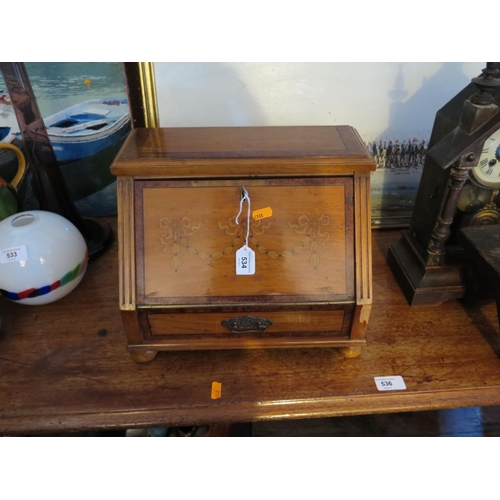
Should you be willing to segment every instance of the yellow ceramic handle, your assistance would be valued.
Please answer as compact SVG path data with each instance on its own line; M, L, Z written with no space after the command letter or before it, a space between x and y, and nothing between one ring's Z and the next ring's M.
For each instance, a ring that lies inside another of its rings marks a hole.
M16 146L12 144L8 143L0 143L0 149L11 149L16 154L18 161L18 168L17 172L15 176L11 182L11 185L16 189L24 174L26 167L26 163L25 158L21 150Z

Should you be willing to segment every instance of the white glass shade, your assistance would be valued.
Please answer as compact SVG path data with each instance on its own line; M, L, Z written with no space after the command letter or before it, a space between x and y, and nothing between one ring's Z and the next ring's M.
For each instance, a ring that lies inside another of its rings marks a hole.
M63 217L51 212L34 210L15 214L0 222L0 293L9 300L26 305L40 305L56 301L70 293L81 281L87 268L88 254L86 243L82 235L72 223Z

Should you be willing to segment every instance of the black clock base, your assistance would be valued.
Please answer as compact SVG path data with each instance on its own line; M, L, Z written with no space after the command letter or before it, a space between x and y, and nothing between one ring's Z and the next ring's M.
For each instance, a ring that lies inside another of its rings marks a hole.
M458 263L439 266L427 266L412 242L409 230L403 230L401 239L396 243L390 246L387 258L387 262L395 277L406 299L411 306L418 306L439 305L448 300L464 298L465 290L463 271L463 264Z

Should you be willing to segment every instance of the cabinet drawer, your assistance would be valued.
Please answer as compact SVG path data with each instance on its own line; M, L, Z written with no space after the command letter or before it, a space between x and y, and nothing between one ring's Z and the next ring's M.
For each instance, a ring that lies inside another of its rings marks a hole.
M321 310L267 311L244 314L232 313L201 313L193 314L179 313L149 314L148 319L150 330L152 336L167 335L229 335L233 334L240 335L256 335L265 334L271 336L275 334L305 334L322 332L341 335L346 318L346 310L336 309L338 310Z

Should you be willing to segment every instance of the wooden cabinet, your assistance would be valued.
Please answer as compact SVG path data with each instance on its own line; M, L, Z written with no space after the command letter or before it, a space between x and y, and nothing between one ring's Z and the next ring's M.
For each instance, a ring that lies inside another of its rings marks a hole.
M370 171L374 169L373 161L355 130L350 127L222 127L216 128L138 129L132 132L112 166L112 171L118 178L118 206L120 281L120 306L132 357L138 361L151 360L159 350L264 348L269 347L341 347L346 356L355 357L362 349L371 303ZM247 243L255 255L255 273L250 275L236 274L236 252Z

